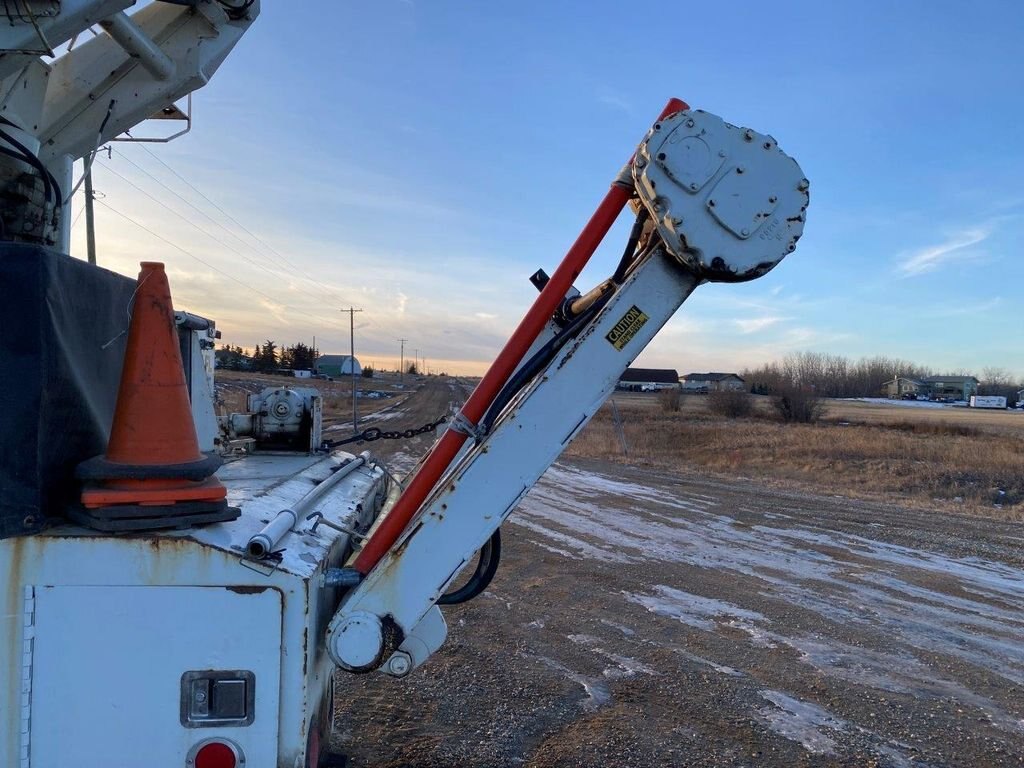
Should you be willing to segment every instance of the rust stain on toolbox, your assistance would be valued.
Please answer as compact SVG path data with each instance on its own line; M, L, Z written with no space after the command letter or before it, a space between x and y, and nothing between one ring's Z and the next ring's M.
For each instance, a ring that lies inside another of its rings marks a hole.
M634 304L615 325L605 337L617 350L622 351L626 345L639 331L649 319L647 315Z

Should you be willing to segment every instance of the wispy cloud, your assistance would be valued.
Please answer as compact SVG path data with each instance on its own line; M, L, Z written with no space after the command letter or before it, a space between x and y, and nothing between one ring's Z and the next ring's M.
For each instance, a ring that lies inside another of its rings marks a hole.
M735 319L733 322L743 334L751 334L763 330L790 318L778 316L762 316L745 319Z
M1002 297L996 296L986 301L972 304L951 306L928 311L923 315L930 318L940 318L977 315L994 310L1002 304Z
M628 115L633 114L633 107L627 100L622 97L607 91L598 95L597 99L600 104L622 112Z
M276 303L266 299L260 299L259 304L271 314L278 323L282 325L289 325L289 317L287 305Z
M489 320L496 319L498 315L494 314L485 312L474 312L474 317L484 320Z
M950 261L961 261L977 258L984 254L969 251L970 248L983 242L992 234L993 228L991 222L983 225L964 229L953 234L940 244L922 248L904 255L897 267L898 271L907 277L917 276L934 270Z

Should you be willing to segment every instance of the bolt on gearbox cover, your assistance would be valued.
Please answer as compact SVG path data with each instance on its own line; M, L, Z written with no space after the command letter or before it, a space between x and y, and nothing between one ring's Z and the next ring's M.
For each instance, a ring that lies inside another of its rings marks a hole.
M721 118L700 110L684 110L657 122L638 148L632 171L638 195L649 211L668 250L687 267L708 281L736 282L754 279L768 272L795 248L805 223L809 184L796 161L783 152L772 137L726 123Z

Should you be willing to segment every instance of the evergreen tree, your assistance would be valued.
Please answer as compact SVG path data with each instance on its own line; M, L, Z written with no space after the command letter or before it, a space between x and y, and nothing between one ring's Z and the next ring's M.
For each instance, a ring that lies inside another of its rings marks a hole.
M259 371L267 373L275 371L278 366L278 357L277 346L275 342L267 339L262 347L257 346L257 352L254 356L254 368Z

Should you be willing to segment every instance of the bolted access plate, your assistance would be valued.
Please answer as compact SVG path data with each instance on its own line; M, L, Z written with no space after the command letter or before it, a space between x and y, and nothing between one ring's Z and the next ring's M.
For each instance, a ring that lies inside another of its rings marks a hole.
M803 230L809 198L809 184L795 160L784 153L770 136L729 124L717 116L696 109L677 113L655 124L639 147L632 169L638 195L649 211L668 250L685 266L707 280L734 282L749 280L765 274L794 250Z

